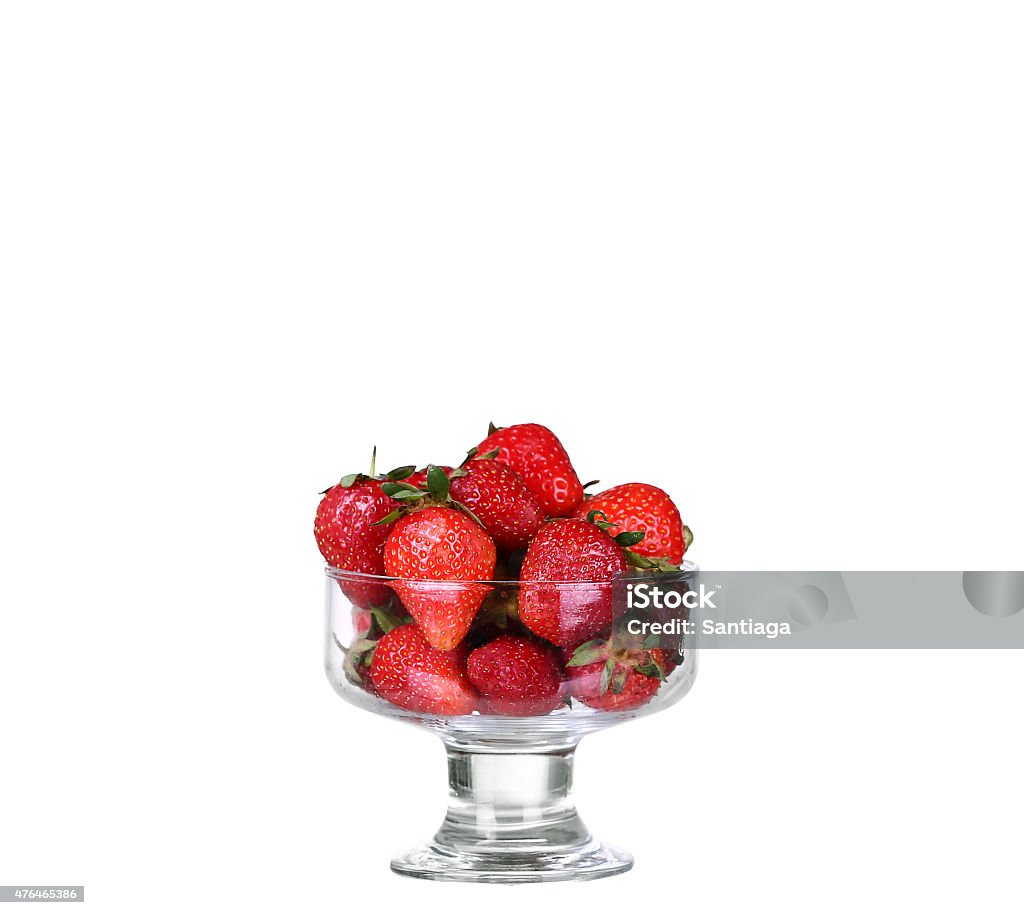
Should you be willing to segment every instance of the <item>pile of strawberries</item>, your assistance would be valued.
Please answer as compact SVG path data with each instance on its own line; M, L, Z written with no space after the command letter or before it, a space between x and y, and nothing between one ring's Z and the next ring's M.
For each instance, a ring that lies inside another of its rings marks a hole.
M491 430L457 468L433 464L418 472L412 464L381 475L351 474L323 493L313 529L322 556L336 569L371 576L387 576L387 580L340 575L339 584L352 604L356 638L343 650L347 679L397 706L417 712L448 716L483 714L521 716L546 715L574 699L599 710L626 710L648 702L680 658L675 652L631 637L613 616L613 579L628 574L653 575L676 571L693 537L667 493L651 484L630 483L587 495L559 439L544 425L523 424Z

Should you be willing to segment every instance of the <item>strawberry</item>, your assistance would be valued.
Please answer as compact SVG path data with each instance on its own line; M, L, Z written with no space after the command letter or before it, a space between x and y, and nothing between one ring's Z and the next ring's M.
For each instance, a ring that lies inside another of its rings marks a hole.
M337 485L325 491L316 513L314 533L320 551L326 561L337 569L372 575L385 574L384 547L392 525L378 523L388 515L396 505L382 490L382 481L359 474L345 476ZM361 608L385 604L394 596L386 585L370 581L341 580L339 585L352 603Z
M546 523L529 544L521 570L520 619L532 632L559 646L576 645L610 625L612 621L612 580L615 575L625 573L628 567L623 548L596 524L574 519L563 519ZM543 583L581 583L574 586Z
M476 706L476 693L465 672L466 650L439 651L429 643L421 630L415 624L407 624L394 629L382 637L374 649L370 672L373 687L377 694L394 705L416 712L447 716L469 715Z
M496 459L519 474L546 514L553 517L569 517L583 498L583 488L564 448L553 432L540 424L521 424L499 429L492 425L488 436L476 448L477 453L484 454L497 450Z
M451 496L469 508L490 534L499 550L508 553L525 548L544 522L544 513L537 500L519 475L506 465L496 460L475 459L463 464L462 475L452 473L450 486Z
M692 533L682 522L678 509L666 492L655 486L641 483L629 483L611 488L588 498L575 509L574 518L586 519L591 511L600 511L610 524L607 530L612 537L623 531L644 531L646 536L634 546L635 552L644 556L663 558L676 565L680 563L686 550L692 541Z
M658 690L667 673L669 660L661 649L655 648L647 650L616 647L600 638L578 647L567 662L567 684L570 694L592 708L607 711L621 711L638 707L650 701Z
M469 653L467 671L470 680L481 695L480 711L491 714L519 716L545 715L560 705L562 679L559 661L551 648L540 645L535 640L503 635Z
M399 518L387 539L384 551L384 564L387 574L401 580L393 582L394 589L432 646L440 651L449 651L462 641L489 589L487 585L471 582L492 580L495 568L496 552L493 540L472 518L457 509L438 505L430 505Z

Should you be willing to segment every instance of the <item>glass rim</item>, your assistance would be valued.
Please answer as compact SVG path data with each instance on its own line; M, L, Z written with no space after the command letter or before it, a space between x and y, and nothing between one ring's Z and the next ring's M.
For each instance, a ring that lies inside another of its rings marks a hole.
M438 588L454 588L470 585L485 585L492 588L511 587L521 587L525 585L549 586L565 589L582 589L612 585L618 582L641 581L676 581L695 576L699 571L699 565L684 557L679 571L669 572L635 569L624 575L616 575L612 579L597 581L562 581L521 579L499 580L441 580L370 574L337 568L329 564L324 565L325 574L336 581L360 584L376 584L386 586L395 584L432 586Z

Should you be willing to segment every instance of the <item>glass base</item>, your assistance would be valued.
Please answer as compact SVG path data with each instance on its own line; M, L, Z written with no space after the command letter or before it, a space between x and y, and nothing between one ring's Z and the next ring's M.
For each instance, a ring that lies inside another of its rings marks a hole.
M391 860L391 870L400 875L430 880L493 883L525 883L596 879L623 873L633 868L633 857L629 852L592 840L582 845L562 853L554 852L491 851L480 853L443 847L434 842Z
M628 871L634 863L630 853L599 842L589 834L571 801L573 746L545 750L534 746L473 748L448 744L449 800L448 813L433 841L391 861L392 870L400 875L443 881L514 883L596 879Z

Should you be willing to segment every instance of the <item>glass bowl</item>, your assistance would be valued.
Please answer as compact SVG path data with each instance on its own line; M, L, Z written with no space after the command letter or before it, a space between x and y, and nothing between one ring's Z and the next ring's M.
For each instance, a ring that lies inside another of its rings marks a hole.
M695 637L681 621L689 615L678 598L673 608L636 608L637 584L657 584L664 594L675 590L681 599L697 590L698 567L686 560L679 572L631 574L600 583L507 581L475 582L411 581L326 568L326 673L337 694L360 708L435 731L446 745L450 796L447 815L433 840L391 861L395 873L428 879L510 883L595 878L624 872L633 865L631 854L593 838L570 800L575 748L584 735L667 708L688 693L698 670ZM547 658L542 664L558 672L543 700L499 701L478 691L466 675L467 665L477 674L487 653L473 657L474 651L498 638L530 643L529 651ZM436 605L481 600L472 628L455 650L440 653L424 642L405 605L418 606L424 598ZM538 612L557 623L556 645L529 632L520 620L520 610L532 620ZM594 632L595 618L611 623Z

